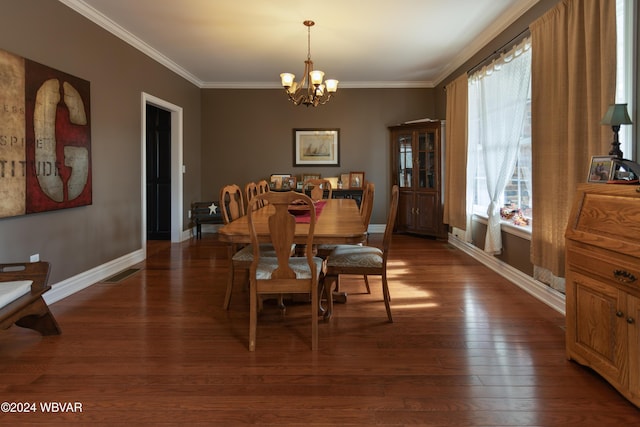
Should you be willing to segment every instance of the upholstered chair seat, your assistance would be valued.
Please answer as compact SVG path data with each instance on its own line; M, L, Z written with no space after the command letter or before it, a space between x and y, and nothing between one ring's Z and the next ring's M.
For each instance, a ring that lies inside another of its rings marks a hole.
M337 245L330 255L327 260L327 266L346 268L382 268L384 260L382 250L376 247L355 245Z
M272 278L272 274L278 267L278 260L274 257L261 257L256 269L256 280L269 280ZM312 278L307 259L303 257L294 257L289 260L289 266L296 275L296 280L308 280ZM316 266L317 272L321 272L323 260L314 256L313 261Z

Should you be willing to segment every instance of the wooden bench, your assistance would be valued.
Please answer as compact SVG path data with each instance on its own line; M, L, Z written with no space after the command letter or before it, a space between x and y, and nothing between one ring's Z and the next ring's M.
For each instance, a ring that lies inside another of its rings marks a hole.
M9 328L12 324L22 327L36 330L45 336L50 335L59 335L61 330L49 308L42 296L46 292L51 288L48 284L50 266L49 262L37 262L33 263L18 263L0 264L0 290L4 291L6 301L0 304L0 329L4 330Z
M223 224L223 219L221 210L218 201L206 201L202 202L196 202L192 203L191 214L191 218L196 226L196 236L199 240L202 234L201 227L202 223L217 224ZM212 213L210 207L213 203L217 208L215 213Z

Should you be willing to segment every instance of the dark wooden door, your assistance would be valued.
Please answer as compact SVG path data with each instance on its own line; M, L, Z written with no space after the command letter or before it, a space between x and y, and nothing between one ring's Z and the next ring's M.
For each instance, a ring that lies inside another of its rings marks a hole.
M170 240L171 236L171 113L167 111L151 105L146 105L146 167L147 219L147 240Z

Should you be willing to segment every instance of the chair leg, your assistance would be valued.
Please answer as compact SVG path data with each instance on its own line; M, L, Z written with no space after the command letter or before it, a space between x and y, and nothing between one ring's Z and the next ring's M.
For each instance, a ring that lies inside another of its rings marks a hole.
M384 299L385 305L389 322L393 324L393 320L391 312L390 303L390 294L388 286L386 271L384 271L382 275L382 284L383 290L382 288Z
M227 281L227 285L224 302L223 303L223 309L227 310L229 309L232 290L234 277L234 264L232 258L234 256L230 245L228 248L228 257L230 265L229 266L229 271Z
M61 335L61 330L58 324L46 303L41 296L40 298L32 303L28 310L31 314L24 316L15 322L16 325L25 328L31 329L41 333L42 336Z
M333 302L334 288L338 281L338 276L332 275L329 276L325 276L323 280L323 288L325 298L327 302L327 308L324 313L324 319L328 319L332 316L333 308Z
M365 274L364 276L364 280L367 292L367 294L370 294L371 292L369 283L368 279L368 275Z
M311 322L312 334L312 351L317 351L318 347L318 312L319 300L318 289L316 286L315 289L312 289L311 296L311 310L312 318Z
M258 302L257 291L255 282L251 279L250 286L250 316L249 339L249 351L255 351L256 338L257 320L257 306Z

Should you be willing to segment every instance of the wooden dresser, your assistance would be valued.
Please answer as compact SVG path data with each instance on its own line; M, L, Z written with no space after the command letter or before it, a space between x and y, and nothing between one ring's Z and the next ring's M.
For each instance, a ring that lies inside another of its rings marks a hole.
M640 186L634 185L582 184L578 189L566 232L566 346L568 358L592 368L601 375L631 402L640 408Z

